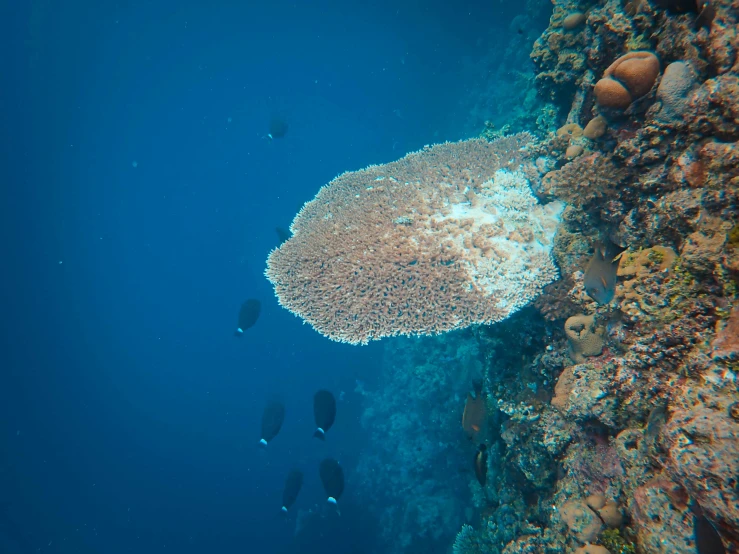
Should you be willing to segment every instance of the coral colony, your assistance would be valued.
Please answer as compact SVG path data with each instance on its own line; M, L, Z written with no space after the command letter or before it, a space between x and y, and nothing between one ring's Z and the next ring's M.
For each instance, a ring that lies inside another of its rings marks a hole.
M388 552L587 554L709 554L739 551L739 11L738 0L609 0L589 4L555 0L548 28L532 43L524 32L498 39L489 63L495 67L484 103L472 101L483 138L431 146L394 162L340 175L320 191L293 220L291 237L270 254L267 272L280 303L331 339L355 344L405 334L385 342L378 389L356 388L365 401L362 422L372 439L355 472L358 494L378 519ZM484 400L484 424L471 436L462 427L465 399ZM535 73L508 86L499 75L519 73L532 60ZM549 4L530 2L523 22L539 17ZM481 473L479 452L485 452L486 470Z
M551 255L555 229L564 205L558 200L542 206L533 195L529 180L541 180L528 148L534 137L524 133L495 141L475 140L437 145L409 155L396 162L345 173L321 189L315 199L306 204L291 224L292 238L271 253L266 274L274 286L279 302L331 339L356 344L387 336L436 334L474 324L499 322L532 301L558 274Z

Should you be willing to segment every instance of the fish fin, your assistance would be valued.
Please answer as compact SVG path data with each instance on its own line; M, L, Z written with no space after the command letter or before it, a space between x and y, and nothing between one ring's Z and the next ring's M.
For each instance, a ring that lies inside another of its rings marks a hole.
M604 255L604 259L609 261L612 265L613 264L617 265L619 260L622 254L627 250L612 242L608 240L605 250Z
M695 499L690 499L688 506L693 515L694 532L696 544L696 550L702 554L725 554L726 550L721 536L715 526L705 515L701 507Z
M716 15L715 10L710 1L704 3L702 8L693 23L694 30L699 30L703 27L706 26L710 28L712 22Z
M607 249L606 245L603 241L597 240L594 246L594 252L596 256L598 256L601 261L606 259L606 253Z
M613 263L619 262L622 257L628 250L628 248L627 248L618 253L617 255L613 257L612 262Z

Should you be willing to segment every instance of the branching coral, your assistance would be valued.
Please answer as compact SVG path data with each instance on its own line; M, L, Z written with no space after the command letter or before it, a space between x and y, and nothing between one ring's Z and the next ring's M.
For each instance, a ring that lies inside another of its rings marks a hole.
M663 122L681 125L688 114L690 96L693 89L697 87L697 74L690 62L676 61L667 66L657 90L657 99L661 102L656 117Z

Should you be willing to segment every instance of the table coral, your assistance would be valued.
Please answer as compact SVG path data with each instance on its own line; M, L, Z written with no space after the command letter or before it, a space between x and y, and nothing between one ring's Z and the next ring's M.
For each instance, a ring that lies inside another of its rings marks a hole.
M436 334L474 324L499 322L532 301L559 274L549 253L563 204L557 201L541 206L533 195L529 181L539 177L530 159L533 136L521 134L491 142L475 140L437 145L409 155L399 161L341 175L320 190L315 199L305 204L291 225L292 237L269 254L266 273L281 304L333 340L361 345L387 336Z

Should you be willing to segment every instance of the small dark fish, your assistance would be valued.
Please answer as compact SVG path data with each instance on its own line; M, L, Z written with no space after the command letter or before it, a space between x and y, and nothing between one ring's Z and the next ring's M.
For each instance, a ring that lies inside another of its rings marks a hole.
M623 249L612 243L603 244L602 242L597 242L595 246L595 252L585 271L584 284L587 294L594 300L600 304L607 304L614 298L619 257Z
M313 436L321 440L325 440L325 434L332 426L335 420L336 412L336 401L334 396L331 392L324 390L320 390L314 396L314 417L317 428Z
M281 227L276 227L275 230L278 236L279 243L280 245L290 239L292 235L289 230L287 230Z
M482 394L482 380L475 380L473 383L474 394L468 393L464 408L462 421L463 429L470 440L475 440L482 429L485 420L486 414L485 400Z
M720 536L713 524L706 518L700 505L694 499L689 503L689 507L693 515L694 529L694 533L696 545L696 552L699 554L726 554L726 549Z
M282 505L281 511L286 514L296 500L302 486L303 480L303 473L300 471L295 469L290 472L287 478L283 492Z
M261 436L260 445L265 446L274 439L280 430L284 420L285 410L284 405L276 401L272 401L265 407L262 418L261 431Z
M523 35L524 33L523 29L518 27L517 32L519 35Z
M277 117L273 117L270 122L269 132L267 136L271 139L279 138L283 138L286 134L288 129L288 124L281 118Z
M243 335L244 331L251 327L255 324L259 317L261 309L261 304L259 300L253 299L248 299L242 305L239 313L238 322L238 326L234 334L237 338Z
M344 476L342 468L336 460L328 458L321 462L319 471L321 480L325 491L328 497L328 502L335 505L343 493L344 487Z
M483 487L486 485L487 471L488 466L487 463L488 457L486 445L482 443L475 454L474 459L474 469L477 480Z

